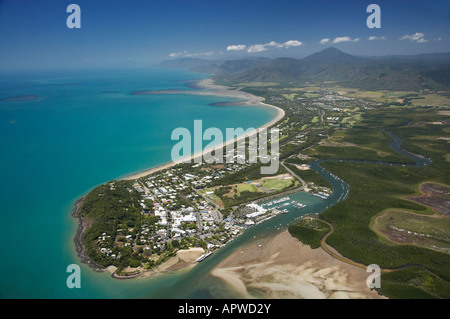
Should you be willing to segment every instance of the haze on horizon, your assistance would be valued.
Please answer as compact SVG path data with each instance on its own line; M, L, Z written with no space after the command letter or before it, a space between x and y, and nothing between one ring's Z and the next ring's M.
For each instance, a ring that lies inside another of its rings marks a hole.
M402 55L443 52L450 52L450 1L439 0L430 2L413 0L408 2L397 0L385 1L339 1L323 0L317 1L231 0L226 2L201 0L197 1L174 0L152 1L46 0L42 1L22 0L5 0L0 3L0 71L51 69L79 69L103 67L147 67L163 60L184 57L204 58L213 60L243 58L252 56L301 58L331 46L350 54L362 56ZM367 14L366 9L371 2L381 6L381 29L369 29L366 24ZM81 29L69 29L66 24L67 14L66 9L73 2L81 7Z

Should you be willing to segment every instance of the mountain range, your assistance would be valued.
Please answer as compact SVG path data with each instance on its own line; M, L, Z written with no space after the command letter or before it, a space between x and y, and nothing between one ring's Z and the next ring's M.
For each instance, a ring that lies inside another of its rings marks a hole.
M156 67L173 68L184 68L192 71L213 74L213 78L224 84L252 82L275 82L285 86L292 86L301 84L306 82L331 81L339 85L369 90L378 90L382 89L395 90L450 90L450 53L442 53L405 56L360 57L351 55L331 47L301 59L289 58L280 58L272 59L255 57L236 60L217 60L191 59L187 58L170 60L159 63Z

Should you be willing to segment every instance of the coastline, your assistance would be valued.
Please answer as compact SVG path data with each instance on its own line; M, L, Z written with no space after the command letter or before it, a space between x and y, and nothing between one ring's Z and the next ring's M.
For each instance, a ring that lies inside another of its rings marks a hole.
M76 218L78 226L77 231L74 238L74 243L76 252L82 263L86 264L95 271L99 272L103 272L106 268L99 265L94 261L86 254L84 245L82 239L82 237L85 231L89 226L85 224L89 222L82 218L80 209L83 203L84 196L76 201L75 206L72 213L72 217Z
M83 202L84 196L76 201L75 206L72 212L72 216L77 219L78 227L74 238L75 250L82 263L86 264L95 271L100 272L110 271L112 278L119 279L126 279L143 278L169 272L184 270L186 271L194 267L197 263L196 259L205 251L200 248L191 248L188 250L179 250L176 255L154 269L150 270L142 270L138 269L138 273L127 276L120 276L115 273L116 267L113 266L105 267L100 266L87 255L82 241L82 237L87 228L89 228L89 221L82 218L80 210ZM143 91L136 94L185 94L208 95L220 96L238 98L242 100L241 105L270 107L277 111L275 118L260 127L250 134L250 136L257 133L259 129L269 128L281 120L285 115L284 109L271 105L262 102L264 99L242 91L224 86L215 84L212 79L202 79L204 80L195 81L197 88L204 89L204 91L166 91L158 93L150 91ZM148 175L174 166L188 158L184 158L176 162L168 162L120 179L122 180L134 180ZM195 153L187 157L191 160L209 151L222 148L229 144L248 137L244 135L235 139L234 141L226 141L219 145L211 147Z
M109 266L103 269L104 271L108 271L111 273L111 277L115 279L123 280L141 278L146 278L178 271L187 271L193 268L197 263L197 258L201 256L205 251L201 248L197 247L193 247L186 250L179 250L176 252L176 256L170 258L155 268L150 270L139 268L131 268L127 270L131 272L134 271L138 271L137 273L124 276L116 274L115 271L117 268L113 266Z
M272 120L256 129L251 135L255 134L258 130L266 128L267 129L279 122L285 115L285 111L278 107L261 102L265 99L242 91L239 89L234 89L230 87L215 84L212 79L204 79L196 82L198 88L204 89L201 91L185 91L167 92L164 94L183 94L210 95L237 98L241 99L242 101L241 105L254 106L262 106L271 108L276 110L277 112L276 116ZM176 162L167 162L152 168L141 171L122 178L120 180L134 180L148 175L174 166L188 159L192 160L197 157L201 156L205 152L209 152L213 150L222 148L229 144L247 137L247 136L237 138L233 141L225 141L221 144L197 152ZM142 94L155 94L155 92L149 91L145 91L148 93L139 93Z
M82 218L80 210L83 203L84 196L76 201L75 206L72 212L72 217L77 219L78 227L74 239L75 250L82 263L87 265L93 270L97 272L104 272L109 271L112 278L121 280L126 279L143 278L160 274L182 270L188 270L194 267L197 263L196 259L202 255L205 251L201 248L195 247L185 250L178 250L175 256L171 258L152 270L139 269L133 269L134 271L138 270L139 272L135 274L127 276L122 276L115 273L116 267L112 266L104 267L99 265L86 254L84 245L82 239L83 234L90 225L88 220Z

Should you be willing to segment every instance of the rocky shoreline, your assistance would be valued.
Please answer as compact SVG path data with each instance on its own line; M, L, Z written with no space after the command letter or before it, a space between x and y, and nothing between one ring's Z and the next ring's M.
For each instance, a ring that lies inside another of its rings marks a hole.
M106 268L99 265L86 254L85 248L82 239L84 233L89 227L89 221L81 217L81 209L84 197L82 197L76 201L75 206L72 213L72 217L76 218L78 222L77 230L74 239L75 249L81 262L87 265L96 272L103 272L108 271L111 273L111 277L115 279L122 280L133 279L141 277L147 277L153 275L179 270L196 264L195 260L200 256L198 255L190 258L190 262L186 262L181 265L173 265L169 262L165 265L168 267L159 267L156 269L140 271L138 273L127 275L120 275L115 272L116 267L111 266Z
M78 222L77 232L76 233L74 239L75 248L78 256L80 258L81 262L87 265L97 272L102 272L106 270L105 268L99 265L94 261L86 254L84 245L82 241L82 237L86 229L87 229L86 220L82 218L81 213L81 205L82 207L84 196L76 201L74 211L73 209L72 216L75 218L77 218Z

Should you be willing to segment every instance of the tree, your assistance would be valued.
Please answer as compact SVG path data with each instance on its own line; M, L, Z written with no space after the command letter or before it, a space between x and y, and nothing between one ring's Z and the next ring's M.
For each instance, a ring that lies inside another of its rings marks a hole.
M129 263L130 268L131 267L134 267L135 268L140 266L141 264L140 260L135 259L131 259Z
M179 241L175 240L174 239L171 243L173 248L177 249L178 247L179 249L180 245Z

